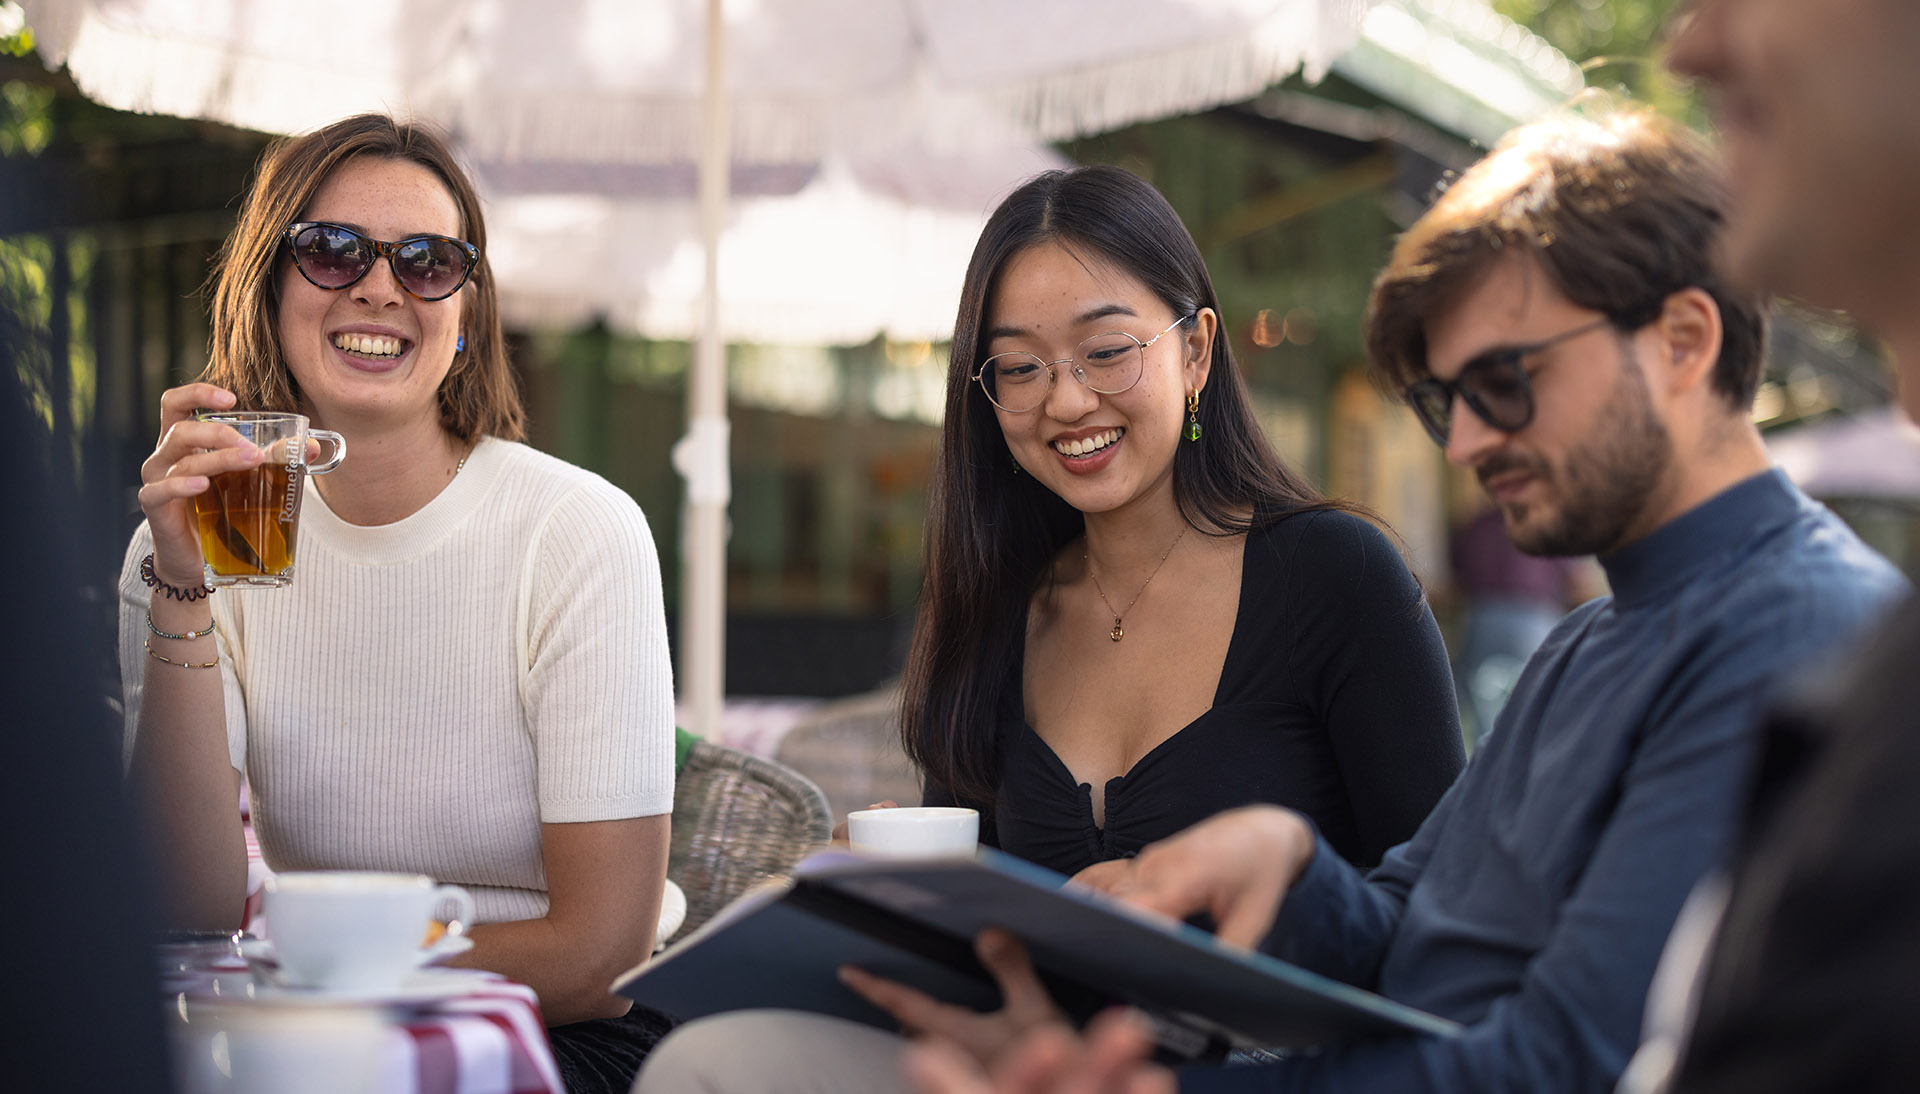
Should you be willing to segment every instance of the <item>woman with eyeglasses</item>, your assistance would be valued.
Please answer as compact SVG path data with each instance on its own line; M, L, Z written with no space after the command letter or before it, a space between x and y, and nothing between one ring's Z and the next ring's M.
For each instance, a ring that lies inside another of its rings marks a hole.
M237 804L244 773L261 852L274 870L356 869L423 873L470 890L478 907L473 950L455 962L493 970L536 988L570 1090L623 1090L665 1020L629 1010L607 985L649 953L662 896L673 788L672 697L658 562L644 516L625 494L599 477L523 446L523 412L507 360L477 193L441 139L428 129L366 114L276 144L267 152L212 276L212 348L204 378L162 395L160 442L142 466L144 523L133 538L120 586L129 765L153 804L175 927L239 927L249 866ZM295 581L283 589L205 593L193 503L214 474L256 466L264 456L225 426L195 419L196 408L298 411L348 441L339 470L305 483Z
M1225 808L1274 801L1307 813L1342 854L1370 863L1411 834L1460 769L1463 756L1446 654L1420 590L1383 534L1316 492L1278 459L1255 420L1201 255L1173 209L1152 186L1115 167L1042 174L1012 194L989 219L966 276L953 345L919 619L904 678L903 743L925 775L927 803L962 803L982 810L984 841L1067 874L1134 851Z
M967 270L954 334L917 625L903 680L902 743L924 775L924 804L978 808L982 842L1068 875L1125 856L1230 807L1275 802L1303 812L1342 855L1369 864L1412 834L1461 769L1463 751L1447 655L1422 591L1381 531L1317 493L1279 460L1255 421L1201 254L1170 204L1150 185L1115 167L1046 172L1014 191L990 217ZM668 1039L644 1071L638 1090L900 1090L899 1038L835 1019L779 1012L747 1012L694 1022ZM1052 1004L1002 977L1006 1011L964 1020L910 989L848 969L844 981L913 1030L933 1024L984 1056L1026 1024L1052 1016ZM979 954L996 976L1019 961L989 940Z

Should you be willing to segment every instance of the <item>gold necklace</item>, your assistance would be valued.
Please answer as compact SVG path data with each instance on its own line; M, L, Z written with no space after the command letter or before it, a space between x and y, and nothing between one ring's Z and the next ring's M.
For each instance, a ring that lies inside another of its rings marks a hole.
M1110 601L1106 596L1091 563L1089 554L1083 552L1083 559L1103 603L1114 616L1114 623L1107 636L1116 644L1124 638L1123 617L1138 601L1145 590L1164 565L1190 525L1184 525L1181 529L1150 575L1123 610L1115 611Z

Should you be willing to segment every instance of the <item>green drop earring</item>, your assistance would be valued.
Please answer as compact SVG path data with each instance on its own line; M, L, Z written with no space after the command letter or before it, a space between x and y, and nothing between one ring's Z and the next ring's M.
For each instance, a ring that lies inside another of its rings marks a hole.
M1196 442L1200 439L1202 432L1201 427L1197 420L1197 411L1199 403L1199 394L1197 390L1189 393L1187 400L1187 408L1189 412L1189 423L1186 433L1186 439L1190 442Z

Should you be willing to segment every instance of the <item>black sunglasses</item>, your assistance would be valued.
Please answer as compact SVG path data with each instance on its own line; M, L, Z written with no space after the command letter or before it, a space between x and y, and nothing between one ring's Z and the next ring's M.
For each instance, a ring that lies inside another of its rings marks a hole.
M344 290L364 278L379 258L386 257L398 285L421 301L438 301L454 295L467 282L480 259L480 249L465 241L440 235L419 235L392 242L376 240L345 226L323 222L303 222L291 224L282 235L297 269L312 284L326 290Z
M1430 378L1410 384L1406 389L1406 399L1432 438L1444 448L1450 436L1453 403L1457 395L1485 424L1504 432L1516 432L1528 426L1535 412L1533 393L1523 362L1528 357L1612 323L1605 317L1535 343L1489 350L1468 361L1452 382Z

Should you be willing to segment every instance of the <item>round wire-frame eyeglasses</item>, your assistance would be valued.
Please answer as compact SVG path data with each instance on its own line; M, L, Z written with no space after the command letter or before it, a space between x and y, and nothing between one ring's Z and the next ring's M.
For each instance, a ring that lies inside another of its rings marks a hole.
M1170 331L1195 319L1196 312L1179 318L1145 342L1130 333L1118 330L1094 334L1080 343L1072 356L1051 361L1021 350L992 355L969 378L980 384L991 404L1008 413L1026 413L1042 405L1055 384L1057 365L1070 364L1073 377L1097 394L1118 395L1136 386L1143 372L1144 351Z

